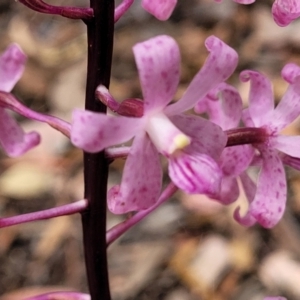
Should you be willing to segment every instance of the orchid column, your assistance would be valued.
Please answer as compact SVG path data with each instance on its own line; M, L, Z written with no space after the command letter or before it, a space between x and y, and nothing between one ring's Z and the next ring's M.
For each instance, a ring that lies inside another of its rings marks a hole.
M106 243L106 200L107 188L108 164L103 151L99 153L84 153L84 167L85 197L89 203L89 209L82 214L83 234L86 266L91 299L98 299L109 300L110 298L107 268ZM102 84L108 87L110 78L112 54L114 26L114 0L90 0L90 5L94 12L94 16L91 20L87 21L88 39L88 65L86 93L86 109L96 112L106 112L106 108L100 101L95 98L95 90L98 85Z

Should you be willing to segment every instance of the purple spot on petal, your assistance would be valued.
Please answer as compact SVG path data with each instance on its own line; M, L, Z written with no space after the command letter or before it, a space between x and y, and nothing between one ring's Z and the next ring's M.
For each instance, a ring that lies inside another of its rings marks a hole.
M141 193L147 193L148 191L147 187L145 186L144 186L140 188L139 191Z
M119 125L115 125L111 128L114 130L118 130L122 127Z

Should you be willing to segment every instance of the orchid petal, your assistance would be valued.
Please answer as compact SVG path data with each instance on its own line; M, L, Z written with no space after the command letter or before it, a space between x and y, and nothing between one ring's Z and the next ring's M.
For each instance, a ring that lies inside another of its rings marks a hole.
M241 118L243 105L242 104L242 100L237 90L233 87L225 83L221 83L217 87L207 94L207 96L198 102L194 108L196 112L201 112L201 106L202 102L206 102L206 112L208 113L210 121L220 126L224 130L230 129L238 126Z
M69 138L70 137L70 133L71 125L67 122L60 119L56 117L36 112L30 109L17 100L12 94L0 91L0 107L7 108L29 119L35 120L49 124L51 126L64 134Z
M254 150L252 146L248 145L237 145L239 146L229 147L225 148L221 154L220 163L221 168L225 176L238 176L248 168L253 158L254 154Z
M287 298L279 296L275 297L277 296L273 297L265 297L264 300L287 300Z
M283 68L281 72L281 75L284 80L291 84L295 82L295 81L300 75L300 67L297 65L293 63L287 63Z
M35 132L32 132L25 134L22 129L18 124L4 109L0 108L0 143L5 152L11 157L15 157L19 156L23 154L32 148L39 144L40 140L39 134Z
M224 112L223 114L221 102L219 101L218 96L217 88L211 91L195 105L194 110L196 113L201 114L206 113L208 116L210 121L220 126L220 128L222 123Z
M246 127L255 127L255 126L251 117L250 114L249 108L245 108L242 112L242 120Z
M221 185L221 189L220 196L218 199L222 204L227 205L232 203L236 201L239 195L239 188L236 179L231 177L223 177Z
M222 82L229 78L237 66L238 58L237 52L215 36L210 36L205 43L207 49L211 52L205 63L201 69L196 75L190 84L182 98L177 102L169 106L166 110L167 113L172 115L180 113L192 108L196 104L198 100L202 98L212 89Z
M176 126L179 129L190 137L192 138L192 143L184 150L189 153L190 151L207 154L215 160L219 159L222 152L225 147L227 140L227 135L223 132L219 126L209 121L197 116L180 114L182 115L171 116L170 119Z
M147 11L153 15L158 19L162 21L166 20L169 18L173 11L177 3L177 0L142 0L142 7Z
M149 118L145 129L154 145L156 146L157 150L165 156L168 157L178 150L186 148L191 142L191 139L176 127L165 114L161 113L156 113Z
M130 150L123 173L122 181L120 186L113 187L108 194L108 206L111 212L117 214L121 214L133 211L137 211L146 209L152 206L158 200L161 188L162 176L162 171L158 153L151 141L145 133L142 133L137 135Z
M261 151L263 159L262 168L260 172L257 184L257 191L253 201L250 206L249 211L252 216L263 226L267 228L274 227L282 217L285 208L287 193L286 179L284 169L281 161L275 149L265 148Z
M194 111L198 114L208 113L210 121L214 122L216 124L219 119L220 111L220 106L216 100L214 96L214 89L210 92L207 94L197 102L194 108ZM216 103L216 110L213 108L215 108L214 104L211 109L210 107L210 103L213 102L211 103ZM214 121L216 118L216 122Z
M21 77L23 73L25 65L26 60L26 56L21 49L17 44L11 44L6 50L0 57L0 91L10 92Z
M144 120L143 118L133 118L118 116L119 117L108 116L104 114L76 109L73 113L72 119L71 136L71 140L74 145L88 152L98 152L107 147L119 144L129 140L143 128Z
M179 188L185 192L191 194L205 194L212 198L219 196L222 173L219 167L215 161L209 156L205 154L193 153L192 154L182 151L177 155L171 156L169 160L169 175L174 184Z
M279 153L281 159L284 164L289 166L299 171L300 171L300 158L294 157L288 155L283 153Z
M239 175L243 188L244 192L249 204L253 202L256 192L257 188L256 185L249 175L248 176L247 172L244 172Z
M270 115L269 124L270 129L276 132L279 132L298 117L300 113L300 74L299 67L295 65L294 69L290 63L284 68L282 72L284 78L291 84L281 100L278 105L275 109L273 114ZM287 73L290 72L290 74Z
M257 0L234 0L234 2L247 5L247 4L251 4L255 2Z
M225 83L221 83L217 88L218 94L222 104L222 107L223 117L221 121L220 127L224 130L234 128L238 126L241 118L243 106L241 97L239 93L234 87L229 85Z
M274 104L272 86L270 80L264 75L254 71L247 70L240 73L240 79L242 82L246 82L250 81L249 108L249 112L253 122L257 128L264 124L264 119L274 108Z
M235 211L234 212L233 216L236 221L240 224L246 227L250 227L256 224L256 220L252 215L248 213L244 216L241 216L240 211L240 207L237 207Z
M263 160L261 154L257 152L255 152L254 155L253 159L251 163L251 166L261 167L263 162Z
M286 26L288 25L294 20L300 16L300 4L298 0L277 0L273 3L272 10L273 17L275 21L279 26Z
M243 186L244 192L247 198L249 204L252 203L255 196L256 190L256 186L255 184L245 171L240 176L241 181ZM236 221L242 225L246 227L248 227L252 226L256 223L256 219L251 215L249 210L245 216L241 216L240 213L240 207L237 207L235 211L233 216Z
M247 5L247 4L251 4L255 2L257 0L234 0L234 2ZM216 2L222 2L222 0L213 0Z
M133 50L139 74L141 84L144 97L144 109L145 113L149 113L149 111L157 111L161 110L171 101L175 94L179 82L180 70L179 72L180 64L180 55L179 48L175 40L171 37L162 35L137 44L133 48Z
M277 135L279 136L270 137L268 146L274 148L275 148L291 156L300 158L300 136L293 136Z

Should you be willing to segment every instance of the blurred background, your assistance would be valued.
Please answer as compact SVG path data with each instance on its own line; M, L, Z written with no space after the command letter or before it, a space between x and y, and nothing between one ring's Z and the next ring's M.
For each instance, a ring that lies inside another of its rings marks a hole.
M297 172L287 169L289 184L288 205L283 219L273 230L266 230L258 226L247 229L240 226L231 217L236 205L224 207L199 195L193 196L177 193L172 199L110 246L108 251L111 289L114 300L262 300L265 295L282 295L291 300L300 299L300 178ZM249 86L239 82L238 75L240 71L249 68L258 70L269 76L273 82L276 101L280 100L287 87L280 75L281 68L288 62L300 63L300 19L285 28L277 27L271 16L271 0L261 1L249 6L238 5L231 0L224 0L220 5L211 0L180 0L170 20L166 22L156 20L141 8L140 1L136 0L129 12L116 24L115 43L110 92L120 101L129 97L141 97L141 91L131 48L134 44L159 34L172 35L179 43L182 55L181 82L176 95L178 100L208 55L203 42L210 35L216 35L238 51L240 58L238 68L229 81L238 88L246 105ZM32 109L70 120L72 108L84 106L86 67L86 42L85 25L79 22L37 13L12 0L0 0L0 48L2 52L11 41L19 43L28 56L25 73L14 90L14 94ZM0 229L0 300L16 300L57 289L87 291L81 241L82 237L80 217L76 215ZM72 147L68 140L48 126L16 116L26 131L36 130L42 135L42 142L39 146L20 158L10 159L1 152L0 183L0 215L4 217L53 207L81 199L83 194L82 152ZM117 160L111 166L109 185L119 183L124 160ZM49 0L48 4L88 6L87 0ZM108 228L122 221L125 216L114 216L108 213ZM295 121L287 130L285 134L299 134L299 121Z

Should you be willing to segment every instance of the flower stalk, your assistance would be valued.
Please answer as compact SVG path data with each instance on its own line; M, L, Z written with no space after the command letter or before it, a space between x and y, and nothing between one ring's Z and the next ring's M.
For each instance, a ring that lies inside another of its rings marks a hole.
M268 136L264 129L262 128L248 127L244 127L246 128L237 128L224 131L227 133L228 140L227 141L226 147L248 144L257 144L265 142Z
M82 215L83 236L86 267L91 299L96 300L100 299L107 300L111 299L110 295L108 278L106 246L106 197L107 191L108 161L103 151L96 153L84 153L84 172L85 198L89 202L89 207ZM106 113L106 107L100 101L96 99L95 92L98 85L102 84L108 88L110 79L112 57L114 26L114 0L91 0L90 5L94 12L94 17L86 22L88 37L88 63L86 93L86 101L85 108L91 111Z
M172 197L178 189L173 183L170 183L165 189L160 196L157 202L151 207L145 210L142 210L138 212L133 216L129 219L123 222L116 225L107 231L106 238L107 242L107 246L108 246L112 243L124 233L128 230L146 217L158 207Z
M56 15L60 15L67 18L74 19L81 19L85 20L89 19L93 17L93 12L92 8L69 7L61 6L56 6L50 5L41 0L19 0L19 2L30 8L35 11L42 13Z
M7 227L19 224L35 221L48 219L56 217L69 215L80 212L84 211L87 207L87 200L83 199L72 203L57 207L39 211L31 213L23 214L11 217L3 218L0 219L0 228Z

